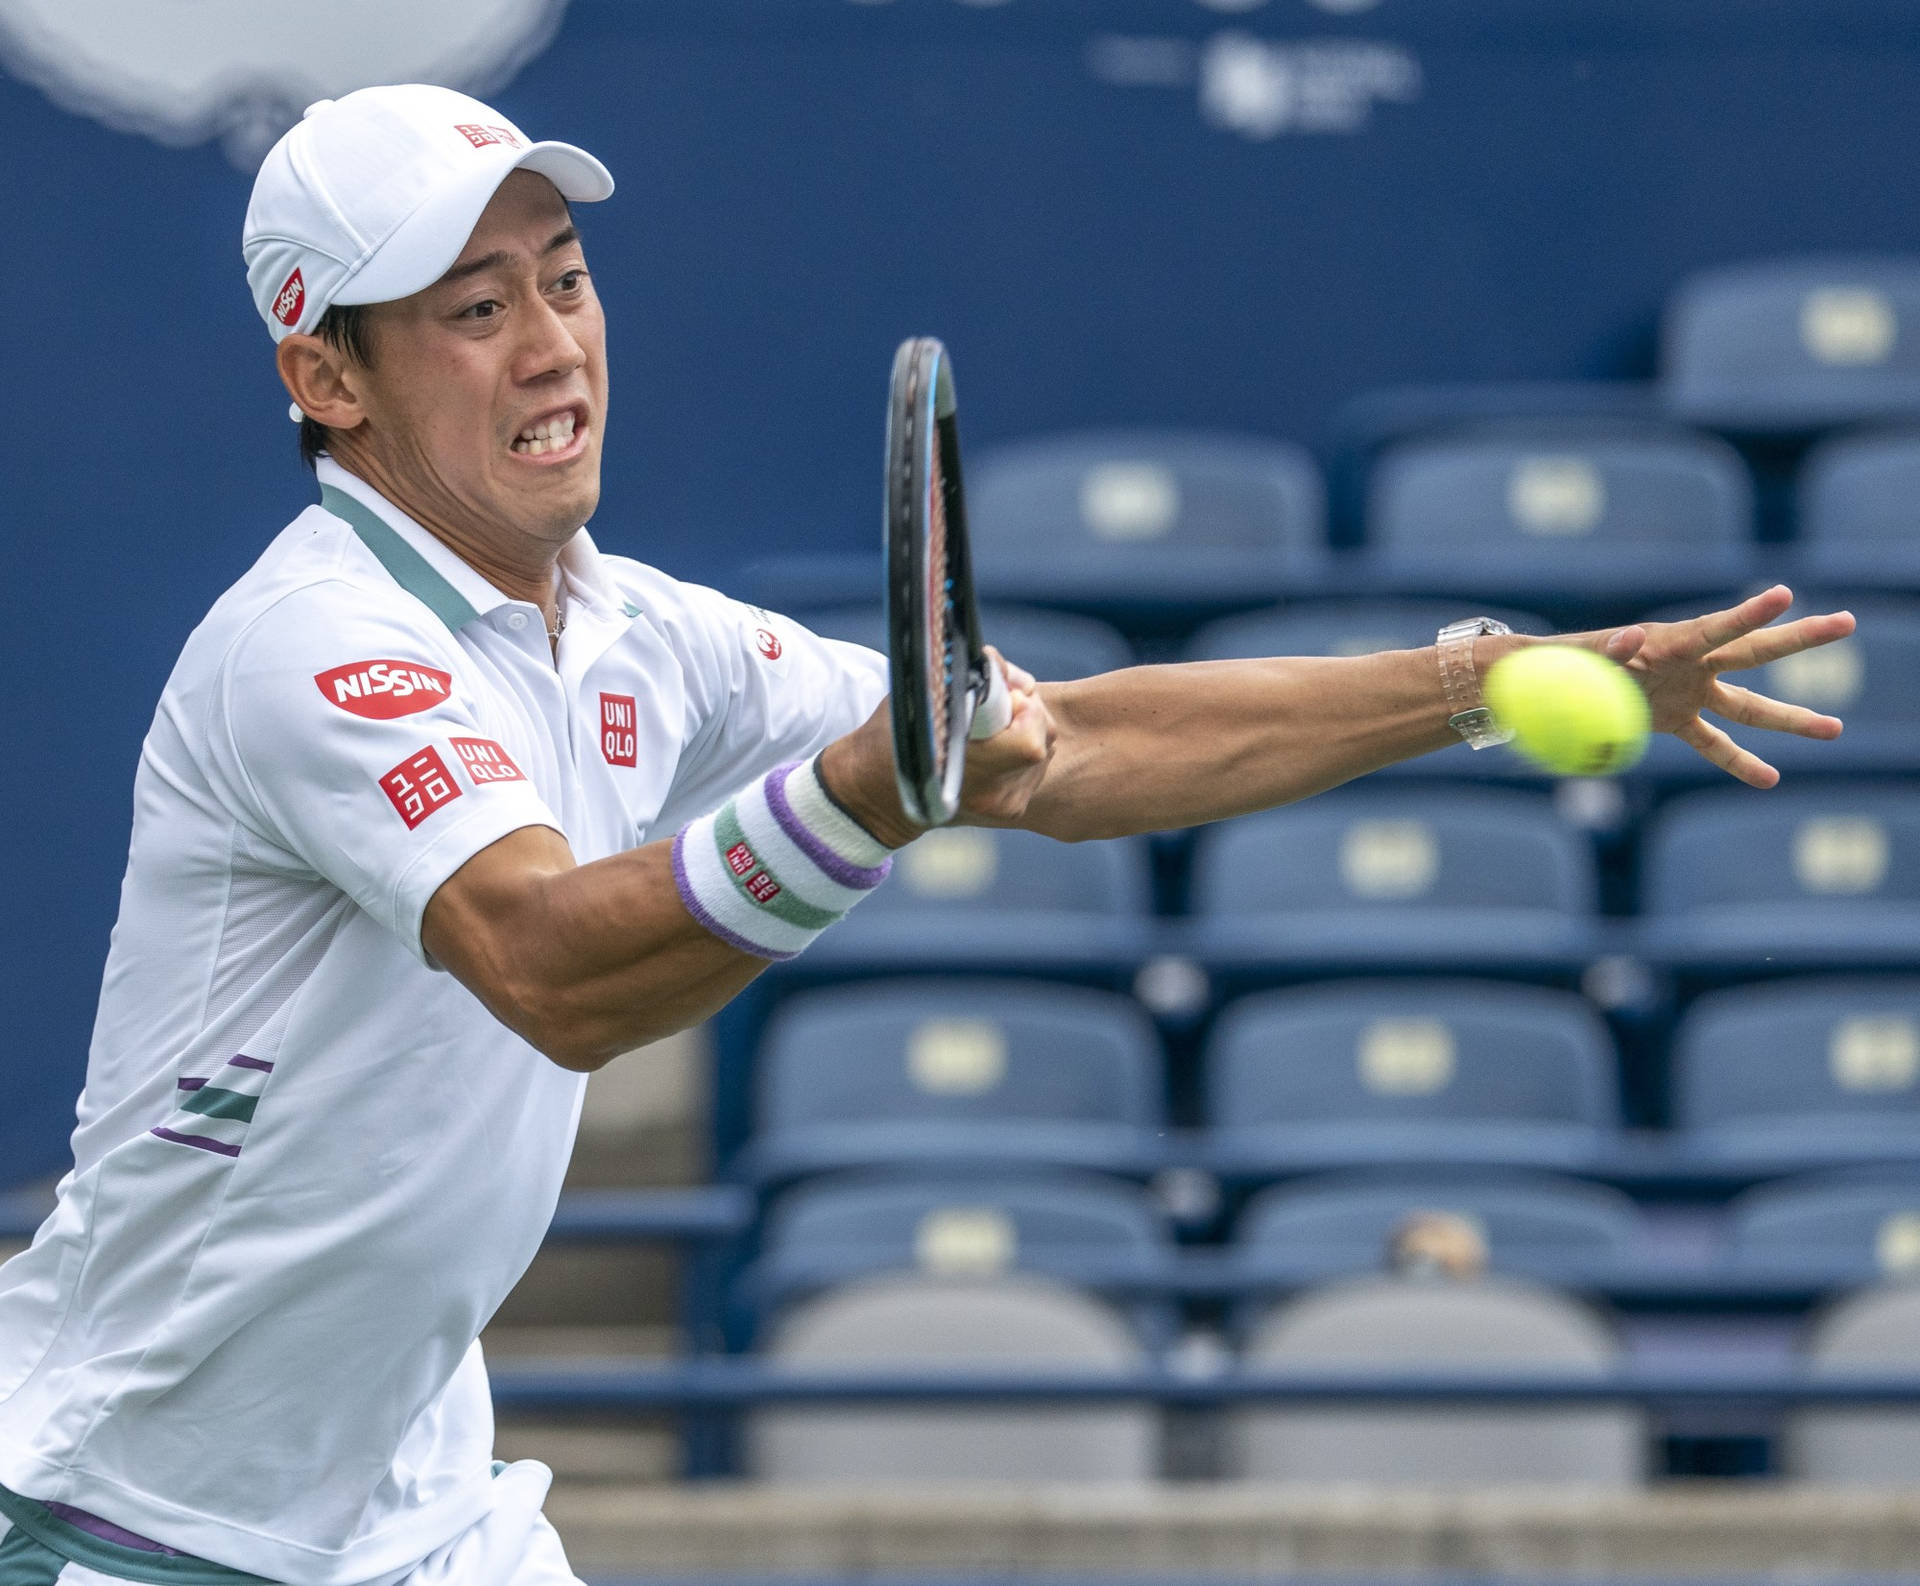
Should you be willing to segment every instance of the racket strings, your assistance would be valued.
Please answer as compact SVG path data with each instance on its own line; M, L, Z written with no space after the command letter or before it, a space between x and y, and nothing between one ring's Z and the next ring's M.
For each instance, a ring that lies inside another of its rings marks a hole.
M950 752L953 682L955 674L952 618L953 584L949 559L944 477L937 440L931 447L926 487L927 555L928 684L933 706L932 733L937 771L944 777Z

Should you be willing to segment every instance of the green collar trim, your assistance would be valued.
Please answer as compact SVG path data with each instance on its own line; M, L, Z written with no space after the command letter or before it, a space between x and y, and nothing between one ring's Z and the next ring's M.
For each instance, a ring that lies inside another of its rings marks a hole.
M321 485L321 504L325 510L346 521L399 585L426 605L450 630L455 632L480 614L406 539L350 494L332 485Z
M263 1578L184 1554L151 1552L110 1542L55 1516L43 1504L17 1495L0 1485L0 1513L24 1534L66 1561L120 1579L157 1586L270 1586Z

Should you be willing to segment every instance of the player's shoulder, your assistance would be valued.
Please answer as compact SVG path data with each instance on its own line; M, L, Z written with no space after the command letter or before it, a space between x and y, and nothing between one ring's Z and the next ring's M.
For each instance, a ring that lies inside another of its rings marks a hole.
M373 646L401 646L425 659L443 658L457 648L443 624L428 607L399 586L345 524L317 505L304 510L266 546L253 565L218 598L181 655L183 666L209 668L232 665L239 655L253 662L283 657L301 661L333 652Z

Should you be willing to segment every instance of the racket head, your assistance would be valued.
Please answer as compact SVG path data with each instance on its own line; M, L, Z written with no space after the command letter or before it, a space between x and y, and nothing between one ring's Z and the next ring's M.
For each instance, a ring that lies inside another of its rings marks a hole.
M886 451L886 597L895 767L902 806L910 817L924 826L944 825L956 814L975 699L984 696L984 663L971 581L952 363L939 340L922 336L902 343L895 356L890 386Z

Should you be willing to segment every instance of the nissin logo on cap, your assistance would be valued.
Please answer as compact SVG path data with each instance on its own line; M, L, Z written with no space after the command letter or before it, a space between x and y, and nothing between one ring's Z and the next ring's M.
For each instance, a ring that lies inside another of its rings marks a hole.
M284 283L276 297L272 311L278 321L289 328L296 325L300 318L304 306L305 290L301 271L297 266Z
M524 147L522 140L508 127L499 125L456 124L453 129L465 136L474 147L481 148L496 144L502 144L514 148Z

